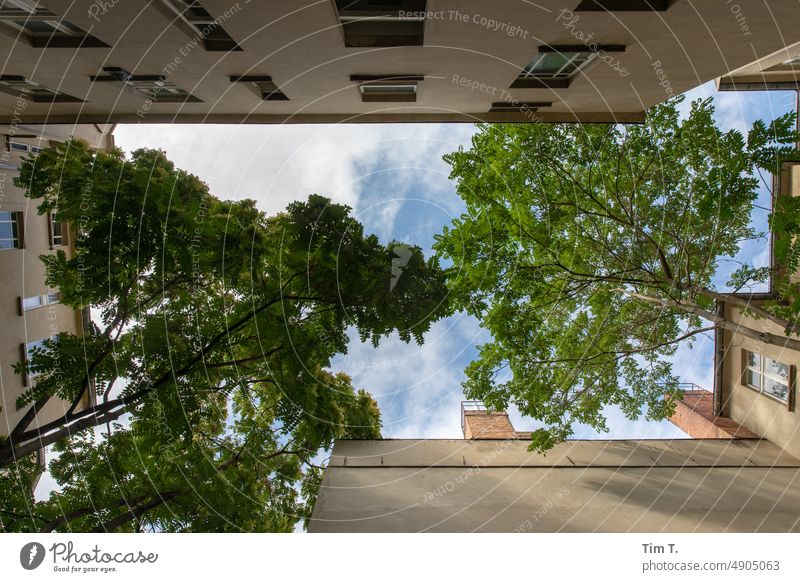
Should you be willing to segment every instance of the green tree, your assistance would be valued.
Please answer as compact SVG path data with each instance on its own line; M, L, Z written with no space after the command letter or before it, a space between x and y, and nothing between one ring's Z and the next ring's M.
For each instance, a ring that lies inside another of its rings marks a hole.
M617 404L629 419L637 418L644 408L649 419L666 418L674 407L674 399L664 398L665 392L677 393L677 380L666 357L674 353L678 344L718 326L777 345L799 349L797 286L785 280L776 280L777 299L760 305L734 293L778 273L771 267L741 266L726 287L715 287L714 280L721 258L735 256L744 242L762 237L751 228L750 213L758 194L761 172L776 173L778 161L797 154L794 115L785 115L768 125L757 121L745 138L739 131L721 131L716 124L711 100L693 102L688 118L680 120L675 101L651 109L643 125L555 124L482 125L469 148L445 156L468 210L437 238L436 251L454 264L448 274L454 305L476 316L492 334L492 341L479 347L479 358L468 366L465 394L500 409L513 401L524 414L542 422L546 428L534 431L531 449L542 451L570 436L574 421L605 431L604 406ZM713 306L721 299L784 327L787 335L765 334L720 317ZM771 218L772 227L797 235L798 201L786 199ZM785 235L776 248L779 264L797 266L797 239Z
M48 285L61 289L62 302L77 309L92 308L95 322L81 337L63 333L16 367L20 373L36 373L36 383L18 399L29 410L0 446L0 464L8 474L0 487L7 491L0 514L5 529L131 530L146 525L163 531L284 530L309 513L320 474L315 458L338 437L373 438L379 435L379 411L369 394L354 389L349 378L329 372L332 357L346 352L348 327L374 343L396 331L403 340L420 342L431 323L449 312L444 275L435 259L425 260L419 247L409 247L410 258L398 280L391 279L394 242L384 246L348 214L350 209L315 194L271 218L258 210L253 200L225 201L213 197L199 179L178 169L158 150L138 150L127 160L121 151L92 152L84 142L70 141L23 163L17 183L39 204L38 208L78 227L74 254L44 255ZM33 503L30 490L37 468L27 457L56 442L61 453L50 469L63 491L46 502ZM68 403L62 417L34 426L35 414L54 398ZM85 405L89 392L95 395L90 406Z

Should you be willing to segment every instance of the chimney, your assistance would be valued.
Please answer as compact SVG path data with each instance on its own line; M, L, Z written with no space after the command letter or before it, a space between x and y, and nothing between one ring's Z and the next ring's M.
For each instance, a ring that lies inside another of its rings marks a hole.
M483 403L478 401L462 401L461 406L461 419L464 438L469 440L492 439L510 439L521 438L520 434L516 432L506 412L490 412Z
M714 415L713 410L713 393L692 384L693 389L684 391L683 399L677 402L674 414L669 419L673 424L693 438L729 439L744 438L760 438L755 433L740 425L731 418Z

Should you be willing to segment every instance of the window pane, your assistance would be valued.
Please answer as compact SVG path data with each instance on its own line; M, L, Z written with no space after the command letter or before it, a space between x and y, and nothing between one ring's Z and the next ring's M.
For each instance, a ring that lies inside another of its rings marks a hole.
M788 385L780 382L771 378L765 378L764 394L769 394L786 402L788 398Z
M27 355L29 360L35 348L44 349L44 345L45 339L40 339L42 340L37 340L26 344Z
M590 56L589 53L565 52L549 52L545 53L541 53L524 69L524 74L539 76L568 76L573 73Z
M17 248L19 245L17 220L16 213L6 212L0 212L0 249L8 249Z
M59 335L54 335L49 338L42 338L42 339L27 343L26 347L28 358L30 358L33 351L36 347L42 350L46 349L44 344L48 339L58 344Z
M29 147L27 144L16 142L10 142L10 150L14 151L27 152L29 151Z
M30 32L36 34L49 34L55 32L55 28L45 21L28 20L23 22L16 22L23 26Z
M50 304L59 303L60 301L61 296L60 291L55 291L53 292L49 292L47 295L47 303Z
M789 375L789 366L769 358L764 358L764 372L769 375L774 376L788 383Z
M38 295L31 297L23 298L23 309L26 310L33 309L42 306L42 297Z
M757 354L752 352L748 352L748 356L747 365L756 369L760 369L761 361L761 357Z
M750 369L747 369L746 374L746 383L751 386L755 388L760 390L761 387L760 382L761 378L759 374Z
M50 217L51 223L51 227L52 239L51 241L52 245L60 245L64 244L64 238L63 234L64 232L63 223L55 221L53 216L51 213Z
M13 237L13 223L9 221L0 220L0 238L5 239L9 239Z

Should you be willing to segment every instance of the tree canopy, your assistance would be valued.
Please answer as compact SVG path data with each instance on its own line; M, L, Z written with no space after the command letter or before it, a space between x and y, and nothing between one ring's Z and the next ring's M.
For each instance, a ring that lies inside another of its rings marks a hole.
M120 150L93 152L85 142L69 141L24 162L17 183L46 212L77 227L75 251L44 256L48 285L61 289L62 304L92 311L92 323L83 335L61 334L16 367L20 373L36 373L36 383L19 398L19 405L32 406L0 447L0 523L5 531L141 531L291 531L298 520L309 517L321 475L320 460L335 438L374 438L380 435L380 414L373 397L330 369L332 357L346 352L349 327L374 344L392 333L420 343L431 323L449 313L444 275L435 258L426 260L418 247L403 245L408 261L399 277L391 271L397 243L383 244L350 215L350 209L315 194L274 216L266 216L252 200L222 200L211 195L203 181L175 167L159 150L137 150L128 159ZM39 472L34 453L50 444L60 453L50 464L50 473L61 489L45 501L35 501L31 490ZM36 428L31 424L36 412L54 397L68 402L64 416ZM81 405L89 391L96 395L88 408Z
M479 357L466 368L465 394L502 410L513 401L523 414L543 422L545 427L533 433L532 449L543 451L572 434L575 421L605 431L604 407L617 404L628 418L665 418L672 411L678 382L668 359L679 344L720 326L774 344L799 349L797 286L785 279L776 281L776 299L758 305L735 293L778 274L774 266L741 265L726 286L714 285L721 259L735 256L746 241L765 238L751 227L750 215L765 173L776 174L779 161L798 154L793 113L769 123L756 122L745 136L737 130L723 131L716 124L711 99L693 102L688 116L681 120L675 99L649 111L642 125L574 124L481 125L470 147L445 156L468 211L439 234L435 248L440 256L453 262L447 276L455 306L477 316L493 338L479 349ZM733 323L716 314L715 301L727 300L757 317L769 318L786 330L786 335L766 334ZM779 201L770 224L786 233L797 234L798 211L796 199ZM776 248L776 258L786 267L797 269L797 240L787 235Z

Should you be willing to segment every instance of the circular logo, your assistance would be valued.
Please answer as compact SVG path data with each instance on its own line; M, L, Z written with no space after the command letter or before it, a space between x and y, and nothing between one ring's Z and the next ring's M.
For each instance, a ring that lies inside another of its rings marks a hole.
M30 542L23 546L20 552L20 562L23 568L27 570L33 570L40 566L45 557L45 549L43 545L37 542Z

